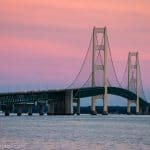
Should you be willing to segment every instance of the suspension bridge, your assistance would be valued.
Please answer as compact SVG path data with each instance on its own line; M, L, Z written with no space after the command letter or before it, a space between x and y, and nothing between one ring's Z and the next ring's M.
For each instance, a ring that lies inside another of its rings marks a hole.
M22 92L18 91L19 92L0 93L0 104L6 116L9 115L13 107L17 107L17 115L22 115L22 109L26 104L28 108L28 114L32 116L32 109L33 105L37 104L39 108L39 114L42 115L44 114L44 108L46 104L48 106L48 110L47 115L62 114L73 114L73 103L77 103L77 113L80 114L80 98L91 97L91 114L97 114L96 109L96 99L103 99L103 114L106 115L108 114L108 94L116 95L123 97L127 99L127 113L130 114L131 112L131 103L134 103L136 107L136 114L140 114L143 112L149 113L150 109L150 105L145 96L143 88L142 81L140 65L139 61L138 52L129 52L128 58L126 66L123 77L121 82L119 82L115 69L111 54L111 52L106 27L102 28L98 28L94 27L87 52L80 70L76 77L71 84L63 89L59 90L47 90Z

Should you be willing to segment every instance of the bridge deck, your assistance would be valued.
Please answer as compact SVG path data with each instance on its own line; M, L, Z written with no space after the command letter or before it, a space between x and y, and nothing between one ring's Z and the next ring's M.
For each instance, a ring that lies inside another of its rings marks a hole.
M73 90L74 96L75 97L79 97L81 98L93 96L104 94L104 87L97 87L91 88L93 87L86 87L88 88L70 89L65 89L41 91L34 91L20 92L4 93L0 93L0 102L1 104L8 103L19 103L24 102L24 103L37 101L41 101L41 100L45 101L51 99L55 100L56 99L61 99L65 96L65 92L68 90ZM132 92L122 88L118 87L108 87L108 94L110 94L119 96L123 97L127 99L134 100L136 100L136 94ZM145 99L140 98L140 105L150 105L149 103L144 100Z

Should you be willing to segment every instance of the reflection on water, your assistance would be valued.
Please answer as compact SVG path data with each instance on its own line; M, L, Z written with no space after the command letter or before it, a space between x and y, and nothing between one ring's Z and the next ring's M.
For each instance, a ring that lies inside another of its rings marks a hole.
M150 116L137 116L117 115L113 115L103 116L99 115L95 116L88 115L74 116L40 116L36 115L30 116L24 115L18 118L15 114L7 117L0 115L0 150L81 150L128 150L150 150Z

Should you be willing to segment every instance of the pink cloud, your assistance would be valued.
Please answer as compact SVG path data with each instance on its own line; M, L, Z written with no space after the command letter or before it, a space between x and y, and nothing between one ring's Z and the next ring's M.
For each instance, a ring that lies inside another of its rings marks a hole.
M4 76L0 79L2 83L14 81L19 83L23 82L30 82L34 79L34 84L37 82L53 82L58 85L54 81L66 83L67 82L71 82L79 70L87 49L92 31L92 26L102 27L107 26L112 55L115 62L121 61L125 64L127 59L128 51L140 51L140 60L145 64L146 60L149 62L150 58L149 42L150 36L150 22L149 20L150 12L149 8L150 2L145 0L141 2L140 0L126 1L120 0L103 1L95 0L94 2L91 0L83 1L63 0L58 2L57 0L31 0L28 2L24 0L20 1L16 0L10 1L2 0L0 4L0 66L1 70L0 73ZM150 73L147 65L142 66L148 75ZM144 77L144 85L149 86L150 84L146 84L147 74Z

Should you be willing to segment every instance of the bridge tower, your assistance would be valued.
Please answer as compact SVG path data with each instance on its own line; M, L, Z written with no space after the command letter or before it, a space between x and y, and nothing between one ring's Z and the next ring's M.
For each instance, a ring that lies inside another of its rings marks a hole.
M107 72L108 68L107 59L108 48L107 41L107 31L106 27L102 28L98 28L94 27L93 30L93 43L92 60L92 87L95 87L96 85L96 71L98 70L102 70L103 72L103 82L104 80L103 84L104 88L103 103L103 114L108 114L108 104L107 87ZM96 99L98 99L98 97L97 96L93 96L91 102L92 100L91 107L91 112L93 115L97 114L96 109ZM102 65L99 65L96 60L96 55L97 57L96 53L103 51L103 57L104 57L103 59L104 61ZM103 43L102 44L97 41L98 40L97 38L98 34L102 34L101 35L103 39Z
M137 95L136 100L129 100L128 98L127 107L127 113L129 114L131 113L130 106L130 105L132 102L136 104L136 114L139 114L139 89L140 88L139 85L139 61L138 52L129 52L128 59L128 89L129 91L133 91Z

